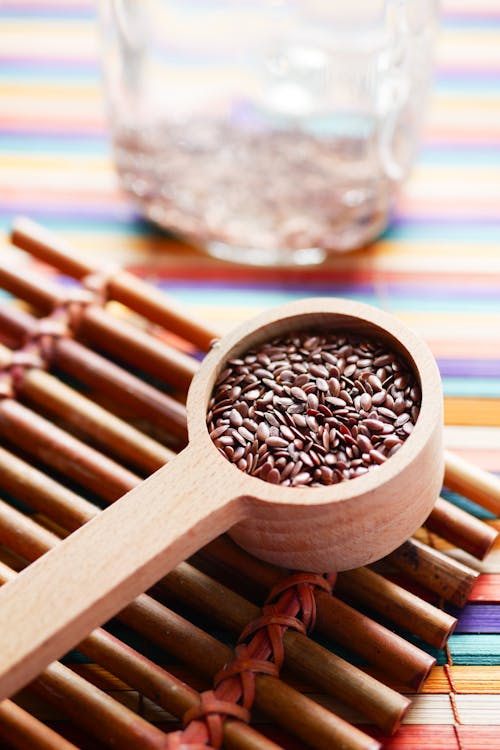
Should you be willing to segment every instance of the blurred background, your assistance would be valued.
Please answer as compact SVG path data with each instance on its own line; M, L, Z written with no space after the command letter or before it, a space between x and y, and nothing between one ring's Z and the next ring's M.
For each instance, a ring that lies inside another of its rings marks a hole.
M203 254L144 220L132 199L120 188L113 162L99 62L100 44L96 3L85 0L1 0L0 5L0 225L3 255L26 262L21 253L6 245L12 219L22 213L57 231L78 253L97 263L122 265L158 285L214 329L222 332L266 307L305 296L322 295L342 296L376 305L395 313L429 343L444 379L446 446L490 471L500 474L500 4L498 0L444 0L436 53L437 69L415 166L397 201L390 225L378 240L356 252L330 256L322 265L266 268L228 263ZM490 629L472 638L467 634L453 636L450 646L453 662L472 670L488 664L497 671L475 691L469 682L461 698L461 723L468 725L490 724L500 705L500 624L498 617L500 567L497 550L482 568L492 581L490 602L496 603L496 619ZM431 724L453 725L446 684L424 698L414 722L429 729L427 747L433 747ZM466 750L486 747L479 731ZM404 748L404 733L389 744L395 750ZM50 277L51 270L32 261L37 271Z

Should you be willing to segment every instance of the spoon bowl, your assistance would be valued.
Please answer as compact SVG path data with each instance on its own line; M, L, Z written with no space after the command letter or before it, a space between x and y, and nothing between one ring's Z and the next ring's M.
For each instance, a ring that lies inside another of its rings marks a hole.
M395 317L367 305L336 298L315 298L292 303L264 313L239 327L212 348L193 381L188 398L188 424L190 444L203 447L203 453L218 477L217 484L232 487L247 507L244 519L229 530L230 536L245 549L261 559L286 567L318 571L340 571L365 565L386 555L409 537L427 518L441 489L444 468L442 442L443 409L440 377L435 361L426 345ZM422 394L421 408L415 428L398 452L383 464L372 468L365 475L325 487L287 487L272 484L242 472L216 450L206 428L206 413L215 382L227 361L271 339L301 330L346 334L359 334L381 341L408 363L418 379Z

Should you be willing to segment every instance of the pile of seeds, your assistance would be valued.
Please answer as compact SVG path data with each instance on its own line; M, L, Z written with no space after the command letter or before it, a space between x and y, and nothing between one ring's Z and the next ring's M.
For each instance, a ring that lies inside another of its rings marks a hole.
M418 416L421 396L416 377L407 363L380 341L359 336L324 333L299 332L273 340L230 360L217 379L209 406L207 423L211 438L222 454L241 470L271 483L289 486L320 486L333 484L363 475L372 467L383 463L398 450L412 431Z

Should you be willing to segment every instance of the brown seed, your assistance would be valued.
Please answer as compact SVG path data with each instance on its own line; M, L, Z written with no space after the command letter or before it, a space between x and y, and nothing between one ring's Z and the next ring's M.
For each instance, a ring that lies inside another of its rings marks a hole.
M371 450L369 454L371 459L375 462L375 463L380 464L384 463L386 460L386 456L384 456L380 451L373 449L375 450Z
M278 436L271 435L266 441L267 445L272 448L286 448L288 445L288 441Z
M384 423L379 420L372 418L364 420L364 425L372 432L378 433L383 431L384 427Z
M327 368L324 365L315 363L310 365L310 373L314 376L318 378L323 379L328 378L329 373Z
M233 426L238 428L239 427L243 424L243 418L240 412L236 409L232 409L230 413L230 422Z
M379 406L385 402L386 396L386 392L385 390L381 390L375 393L374 393L371 400L372 400L372 405L375 406Z
M383 416L389 419L396 420L397 416L393 411L385 407L381 406L378 410L379 415Z
M279 484L281 476L279 470L275 468L272 468L267 474L266 481L273 484Z
M295 398L301 401L307 401L308 396L307 395L302 389L302 388L295 386L293 386L290 390L291 395Z
M326 398L326 402L336 407L341 407L339 408L345 407L345 401L341 398L332 396Z
M310 377L308 373L303 373L297 376L296 376L293 382L293 386L296 387L301 388L310 381Z
M289 441L293 441L295 437L295 436L291 429L285 425L280 426L280 432L283 437Z
M217 427L210 432L210 436L213 441L215 441L223 435L228 429L228 425L222 425Z
M266 442L270 434L269 425L265 422L260 422L257 429L256 435L258 440L263 441L261 442Z
M247 401L252 401L256 400L259 396L261 392L257 389L252 389L243 394L243 398Z
M323 392L327 392L329 391L329 387L327 382L323 377L322 379L321 377L316 379L316 386L319 391Z
M406 423L410 419L410 415L407 412L400 414L395 421L394 424L395 428L400 427Z
M408 435L410 435L412 432L414 428L414 425L409 421L408 421L403 425L402 430Z
M369 453L373 448L373 446L371 442L367 437L363 435L359 435L357 438L357 443L363 453Z
M310 482L312 478L310 474L306 472L300 472L293 477L292 481L292 485L297 486L306 484Z

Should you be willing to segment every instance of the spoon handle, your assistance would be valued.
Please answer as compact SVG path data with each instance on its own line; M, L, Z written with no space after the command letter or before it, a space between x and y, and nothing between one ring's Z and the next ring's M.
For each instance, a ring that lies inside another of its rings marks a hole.
M189 446L182 453L110 507L97 516L0 589L0 700L16 692L29 682L51 662L60 657L81 640L93 629L109 619L179 563L243 517L244 504L234 499L234 485L216 483L198 450Z

